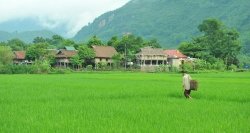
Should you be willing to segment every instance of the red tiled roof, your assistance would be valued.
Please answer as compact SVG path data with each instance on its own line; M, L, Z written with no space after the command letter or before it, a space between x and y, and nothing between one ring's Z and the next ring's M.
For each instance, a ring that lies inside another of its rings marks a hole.
M77 51L69 50L71 51L67 50L61 50L57 53L56 57L59 58L70 58L77 54Z
M25 59L26 52L24 51L14 51L14 55L15 55L14 59L23 60Z
M116 54L117 54L117 52L114 47L108 46L99 46L93 45L95 46L92 46L95 53L95 57L97 57L110 58Z
M170 58L187 58L187 56L183 54L178 50L165 50L164 53Z

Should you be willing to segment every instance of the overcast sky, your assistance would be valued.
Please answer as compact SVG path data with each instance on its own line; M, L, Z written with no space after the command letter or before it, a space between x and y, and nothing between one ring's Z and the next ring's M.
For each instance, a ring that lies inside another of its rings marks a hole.
M31 17L33 18L37 18L42 25L47 28L51 29L61 24L65 24L65 27L68 31L67 35L72 35L74 34L85 25L86 25L90 22L92 22L95 18L108 11L111 11L118 8L122 6L130 0L0 0L0 23L5 22L11 20L27 18Z

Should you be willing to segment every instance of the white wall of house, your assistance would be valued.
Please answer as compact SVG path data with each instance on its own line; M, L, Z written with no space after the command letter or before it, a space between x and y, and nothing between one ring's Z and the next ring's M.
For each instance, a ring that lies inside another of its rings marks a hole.
M112 63L112 59L108 58L95 58L95 63L97 64L101 62L108 63Z
M58 62L70 63L70 60L65 58L61 59L57 59L57 63Z
M56 66L61 67L68 67L70 63L70 60L66 58L59 58L61 59L56 59Z
M137 64L140 66L158 66L164 64L168 63L167 62L167 57L165 56L149 55L145 55L147 56L141 56L137 57Z
M185 59L179 58L170 58L169 60L168 58L169 65L173 67L180 68L180 67L182 60L186 60Z

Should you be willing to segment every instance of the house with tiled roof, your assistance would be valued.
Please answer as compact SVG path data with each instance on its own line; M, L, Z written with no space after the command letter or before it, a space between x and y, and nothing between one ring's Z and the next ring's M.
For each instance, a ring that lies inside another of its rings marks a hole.
M139 65L142 71L152 70L156 69L159 65L166 65L167 63L167 57L164 53L164 50L159 48L145 47L146 48L141 48L139 53L136 54L137 63L138 67Z
M172 67L174 67L179 68L183 61L187 60L188 57L182 53L178 50L164 50L164 54L168 57L168 61L167 59L169 65Z
M103 62L103 63L107 63L107 65L111 66L113 62L112 59L113 56L117 54L117 52L114 47L110 46L101 46L93 45L92 47L94 51L95 55L94 60L95 66L97 66L97 64Z
M26 58L26 52L24 51L13 51L14 56L13 61L14 64L26 64L31 63L27 61L29 60L26 60L25 56Z
M63 48L65 49L60 49L56 54L55 56L56 60L56 66L59 67L63 67L67 68L67 67L71 66L70 58L71 58L77 54L79 52L72 48L66 49L68 48Z

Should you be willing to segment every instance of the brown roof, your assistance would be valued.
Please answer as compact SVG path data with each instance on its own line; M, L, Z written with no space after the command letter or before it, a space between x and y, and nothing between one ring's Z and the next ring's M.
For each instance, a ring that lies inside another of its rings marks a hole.
M165 55L163 49L158 48L146 47L145 48L141 48L141 52L137 53L137 55Z
M170 58L187 58L187 56L183 54L178 50L165 50L164 53Z
M15 55L14 59L23 60L25 59L26 52L24 51L14 51L14 57Z
M58 58L70 58L77 54L77 51L71 51L73 50L68 51L70 50L63 50L65 49L61 50L56 54L57 59Z
M99 46L93 45L95 46L92 46L95 53L95 57L97 57L110 58L116 54L117 54L117 52L114 47L108 46Z

